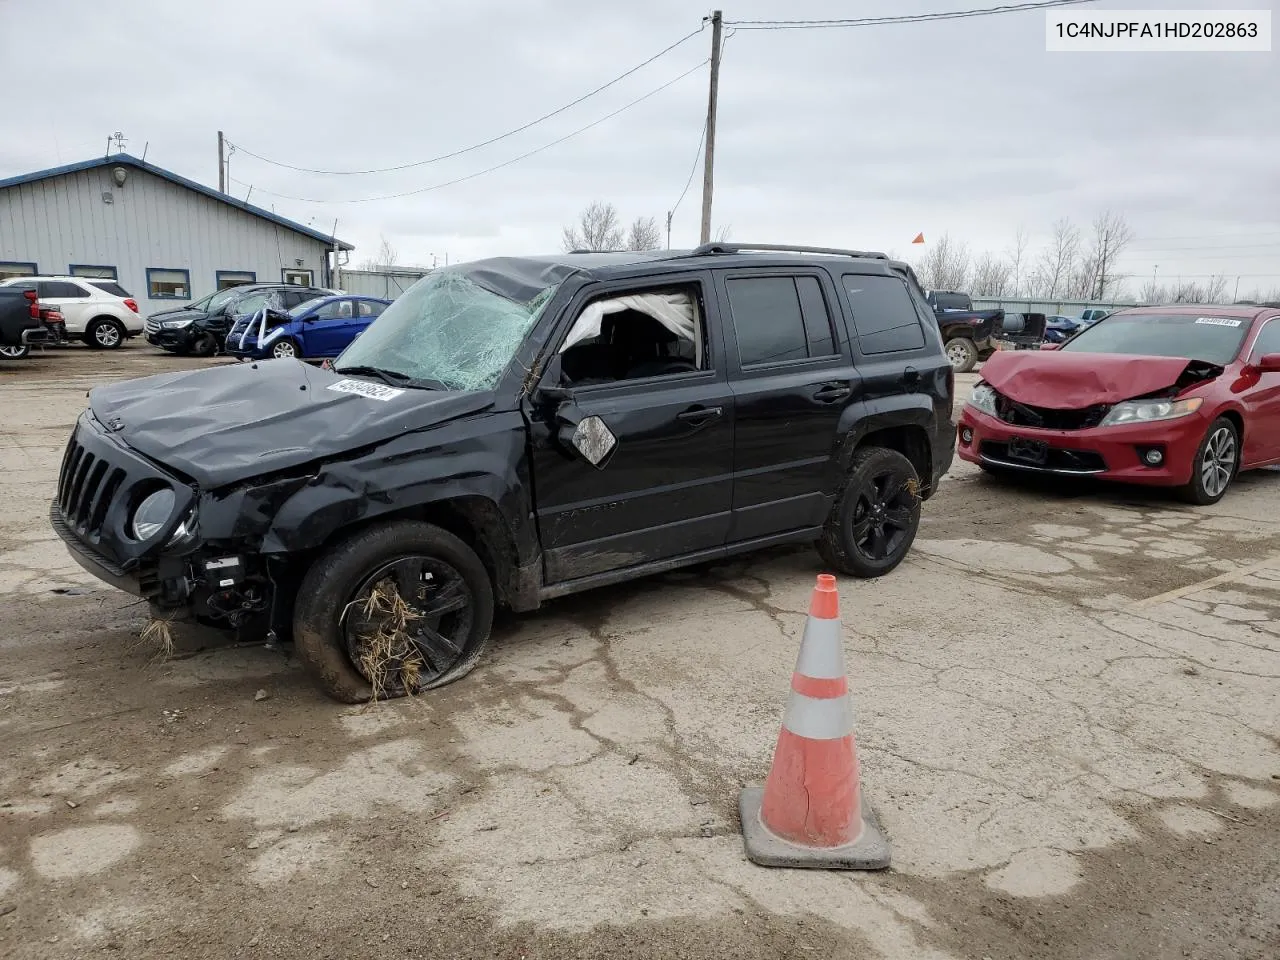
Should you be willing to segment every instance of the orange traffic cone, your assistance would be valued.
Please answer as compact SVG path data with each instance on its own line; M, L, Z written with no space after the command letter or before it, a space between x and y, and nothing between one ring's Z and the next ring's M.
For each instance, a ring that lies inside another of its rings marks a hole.
M851 706L840 632L839 603L835 577L823 573L817 579L772 766L764 786L744 788L740 798L740 812L747 857L760 865L836 869L882 869L889 866L892 851L862 793Z

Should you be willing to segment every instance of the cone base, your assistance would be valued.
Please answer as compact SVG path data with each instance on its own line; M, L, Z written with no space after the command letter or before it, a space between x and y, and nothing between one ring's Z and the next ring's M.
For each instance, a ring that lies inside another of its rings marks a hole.
M741 791L739 808L747 858L758 865L777 867L856 870L881 870L890 866L891 848L864 793L861 802L861 815L865 827L857 842L836 848L810 848L791 843L775 835L764 826L760 818L764 789L760 786L750 786Z

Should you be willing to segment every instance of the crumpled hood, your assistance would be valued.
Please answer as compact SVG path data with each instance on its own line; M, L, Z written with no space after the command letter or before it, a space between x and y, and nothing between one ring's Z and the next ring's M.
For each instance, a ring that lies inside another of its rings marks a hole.
M1110 404L1151 394L1174 386L1192 361L1186 358L1052 351L1005 351L995 353L981 368L981 378L1004 396L1021 403L1051 409L1080 409L1099 404Z
M492 391L436 391L388 388L373 379L349 378L293 360L273 360L152 376L94 388L88 396L93 415L133 449L194 479L205 490L274 471L298 466L481 411L492 404ZM384 400L347 391L354 389L388 396Z

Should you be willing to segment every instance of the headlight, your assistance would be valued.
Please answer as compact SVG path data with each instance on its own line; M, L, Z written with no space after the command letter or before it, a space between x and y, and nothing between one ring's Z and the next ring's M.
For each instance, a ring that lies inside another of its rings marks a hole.
M1124 401L1114 405L1098 425L1105 426L1172 420L1193 414L1201 407L1203 400L1199 396L1180 400L1138 400Z
M134 512L130 527L133 537L139 541L146 541L155 536L172 515L176 500L173 490L165 488L157 491L147 496L138 506Z
M976 409L992 416L998 416L996 405L996 391L988 385L980 382L972 390L968 403Z
M167 329L179 329L187 327L191 325L193 319L186 319L184 320L168 321L163 323L163 326Z

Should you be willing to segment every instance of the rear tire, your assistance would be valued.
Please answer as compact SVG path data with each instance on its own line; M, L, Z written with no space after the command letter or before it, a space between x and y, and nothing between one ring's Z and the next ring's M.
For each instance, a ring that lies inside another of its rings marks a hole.
M413 521L395 521L362 530L336 544L313 564L302 580L295 601L293 627L295 650L304 668L330 697L342 702L357 703L418 693L453 682L471 671L488 646L495 604L493 585L481 560L464 541L437 526ZM357 663L351 644L358 617L368 617L371 590L390 584L407 606L425 610L448 590L451 605L461 596L465 604L437 617L425 612L390 633L412 655L421 650L425 677L416 666L411 676L402 668L392 675L382 674L376 690L364 663ZM418 563L419 576L412 583L398 578L399 574L386 572L391 566ZM413 640L414 624L425 622L435 637ZM404 597L407 588L417 589L417 601ZM447 648L437 644L442 635L449 642Z
M979 352L973 340L964 336L956 336L946 342L945 351L948 360L957 373L966 373L971 371L979 359Z
M10 345L0 346L0 358L12 360L19 360L24 359L29 356L31 349L29 345L24 344L22 345Z
M93 320L86 329L84 339L86 344L94 349L118 349L123 343L127 335L126 331L118 321L109 317L100 317Z
M1198 448L1193 462L1191 481L1179 489L1179 494L1185 501L1197 505L1210 505L1222 499L1239 469L1240 457L1240 438L1236 427L1232 421L1225 417L1220 417L1211 424Z
M889 573L904 559L918 531L921 507L920 482L914 464L898 451L880 447L866 447L855 452L846 482L833 507L817 545L818 552L827 565L842 573L861 578L874 578Z

